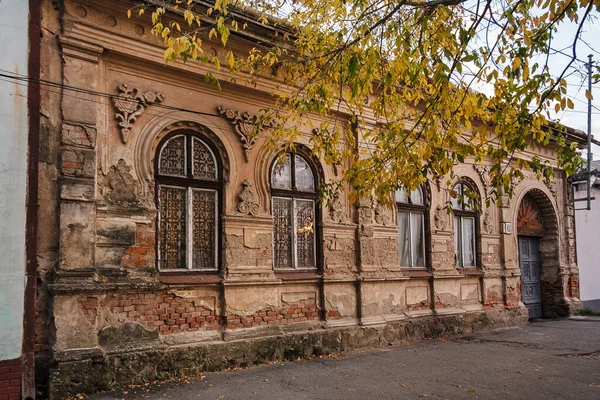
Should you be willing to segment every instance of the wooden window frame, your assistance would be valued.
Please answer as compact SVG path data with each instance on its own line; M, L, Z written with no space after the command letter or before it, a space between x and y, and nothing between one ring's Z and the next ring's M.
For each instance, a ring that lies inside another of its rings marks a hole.
M429 218L430 200L429 193L425 185L422 185L418 188L421 192L423 205L413 204L410 194L407 190L407 195L408 203L404 203L396 201L396 205L397 213L406 212L409 214L409 222L411 213L418 213L423 215L423 249L425 266L404 266L400 264L400 249L398 246L398 261L401 269L409 271L426 271L430 269L431 262L430 255L430 234L431 234L429 226L430 221ZM398 240L399 242L400 228L398 225ZM412 263L412 252L411 254L411 265Z
M459 209L453 208L453 219L454 235L460 234L458 242L460 242L461 248L461 255L464 260L464 256L463 227L463 219L472 218L474 226L473 229L473 258L474 266L464 266L464 261L459 262L456 251L456 246L454 245L454 249L455 267L460 270L472 271L480 268L481 264L479 249L480 249L480 245L479 241L480 233L479 225L480 221L480 214L477 210L479 204L474 204L472 210L466 209L464 201L458 203ZM463 179L452 185L453 190L458 185L462 186L460 195L462 198L464 191L464 187L468 187L471 192L477 192L475 184ZM460 222L460 226L456 227L456 217L458 217ZM453 243L457 243L455 239Z
M280 152L273 160L269 169L269 181L271 197L270 205L271 209L271 214L273 214L273 199L279 198L292 201L292 232L294 232L292 239L292 268L280 268L276 266L274 242L275 238L273 235L273 267L276 272L280 274L295 273L322 273L322 241L321 210L318 193L320 180L320 176L313 160L305 151L295 151L285 152L286 157L290 157L291 181L291 189L273 188L273 169L284 152ZM313 200L315 221L314 222L314 267L298 267L297 256L296 211L297 213L296 200ZM314 192L302 191L298 190L296 186L295 159L295 155L301 157L306 163L313 174L314 188Z
M186 130L177 130L170 133L161 139L156 149L154 165L155 193L155 204L157 209L155 246L156 250L156 267L159 273L165 275L216 274L221 272L222 260L221 246L222 242L221 234L223 206L223 165L215 144L208 138L196 131ZM169 187L184 188L186 192L186 267L165 269L160 267L160 199L159 195L160 187ZM194 189L215 192L215 231L214 268L193 269L191 258L193 247L192 237L189 232L193 229L193 220L191 204ZM184 136L186 176L159 174L160 157L163 149L169 141L178 136ZM199 140L208 147L215 163L216 180L208 180L193 177L192 171L193 167L192 144L194 138Z

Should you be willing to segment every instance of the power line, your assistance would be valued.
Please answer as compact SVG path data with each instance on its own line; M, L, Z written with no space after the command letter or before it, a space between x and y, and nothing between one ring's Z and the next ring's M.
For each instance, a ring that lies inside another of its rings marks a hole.
M558 54L571 58L584 64L587 64L587 61L585 61L573 56L574 55L566 53L562 50L558 50L549 46L548 48ZM481 16L481 18L489 23L493 24L500 28L504 28L499 23L486 17ZM467 8L463 8L466 12L476 16L478 17L479 15L473 11Z

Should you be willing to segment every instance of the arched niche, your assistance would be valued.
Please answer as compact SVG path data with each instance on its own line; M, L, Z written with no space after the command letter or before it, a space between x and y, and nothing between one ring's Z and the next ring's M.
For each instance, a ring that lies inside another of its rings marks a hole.
M534 316L553 317L568 315L568 307L565 300L560 269L559 225L555 206L542 188L530 188L521 196L516 214L516 232L517 236L522 289L527 291L527 287L523 287L525 280L529 279L527 272L523 270L524 259L535 259L530 253L532 247L523 248L524 244L532 242L536 243L539 260L539 274L541 309L541 315ZM528 296L522 290L522 296Z

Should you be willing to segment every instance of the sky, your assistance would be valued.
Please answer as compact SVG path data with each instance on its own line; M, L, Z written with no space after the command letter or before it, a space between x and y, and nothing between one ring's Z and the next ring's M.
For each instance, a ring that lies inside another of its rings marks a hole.
M587 133L587 119L588 101L585 94L588 87L587 62L589 54L593 55L593 63L600 66L600 13L592 12L584 24L576 48L577 60L572 65L566 79L568 85L567 94L574 102L574 108L556 112L552 109L550 113L550 119L556 120L565 125ZM551 46L553 50L549 55L548 62L551 75L558 77L569 62L573 51L573 43L578 27L578 23L566 22L559 26L558 31L552 41ZM592 102L592 135L600 141L600 82L592 83L592 94L594 98ZM478 0L467 0L463 7L474 10ZM593 145L594 159L600 159L600 146ZM582 9L578 14L582 17L584 13ZM486 88L482 88L482 92L486 92ZM541 64L546 60L540 60Z
M587 114L588 106L585 91L588 87L587 74L587 68L583 63L576 61L574 65L581 73L575 73L567 78L568 88L567 94L573 99L575 109L562 111L557 114L552 112L564 125L587 132ZM593 19L586 22L582 31L581 40L576 48L578 59L587 60L589 54L593 55L593 61L596 65L600 64L600 15L596 13L592 17ZM600 140L600 82L592 82L592 94L594 98L592 102L592 134L594 138ZM576 24L567 24L560 28L552 47L558 49L568 48L567 52L571 53L571 46L577 30ZM551 68L558 70L562 69L569 61L567 56L560 54L551 55ZM594 159L600 159L600 147L593 145Z

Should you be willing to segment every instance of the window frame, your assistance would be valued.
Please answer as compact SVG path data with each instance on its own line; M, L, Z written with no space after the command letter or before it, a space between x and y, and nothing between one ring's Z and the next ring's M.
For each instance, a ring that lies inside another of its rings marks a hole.
M156 267L159 273L168 275L177 274L213 274L220 273L222 269L222 237L223 192L223 164L217 148L211 140L197 131L184 129L171 132L164 136L159 142L155 151L154 169L155 205L157 209L155 246L156 250ZM186 229L186 266L178 268L161 268L160 261L160 187L184 188L186 192L186 219L185 223ZM215 192L215 231L214 268L194 269L191 261L193 250L193 236L189 233L193 228L193 219L191 213L191 208L187 206L193 198L193 194L195 190ZM184 136L186 176L160 174L159 169L162 151L169 141L178 136ZM199 140L209 149L215 164L216 180L208 180L193 177L193 166L192 147L193 139Z
M292 272L296 273L309 272L322 272L322 242L321 237L322 227L321 208L319 204L319 190L321 179L321 175L317 170L315 163L308 153L301 148L294 151L283 151L278 153L274 158L271 163L268 171L269 175L269 185L271 198L270 205L270 210L273 217L273 200L276 199L292 200L292 232L295 232L292 236L292 267L287 267L281 268L276 266L275 251L275 234L272 239L273 256L272 265L275 272L284 273ZM297 254L297 238L296 221L297 209L296 202L299 200L309 200L313 202L314 210L314 263L315 267L298 267ZM290 159L291 181L291 189L273 188L273 169L284 152ZM295 161L295 156L301 157L311 170L313 177L314 187L314 191L310 192L297 190L296 184ZM273 231L275 233L275 225Z
M480 246L479 241L480 231L479 226L480 220L479 203L473 204L470 210L465 208L465 204L464 199L458 203L459 208L454 208L454 204L452 204L453 217L454 253L455 266L457 269L476 270L480 268L481 264L479 250ZM473 261L474 265L464 266L464 247L465 243L463 240L463 219L473 219L473 234L472 238L473 252ZM478 193L475 185L464 178L452 185L453 191L459 185L461 185L461 191L458 198L464 197L464 188L466 187L472 192ZM461 246L461 251L460 255L462 259L459 264L459 261L456 246L457 241ZM457 228L457 218L460 223ZM455 236L459 235L458 240Z
M404 189L407 197L407 203L403 203L396 200L396 190L394 193L394 199L396 204L398 232L398 245L400 240L400 230L398 216L399 212L405 212L409 214L409 225L411 230L408 234L412 233L412 224L410 216L412 214L421 214L423 219L423 227L422 231L423 239L423 246L424 266L405 266L400 264L400 247L398 247L398 263L402 269L411 270L409 271L429 270L431 265L430 252L430 241L429 216L430 204L429 191L424 183L417 188L421 192L422 204L412 204L411 193L410 193ZM410 256L412 265L412 247L410 247L411 252Z

